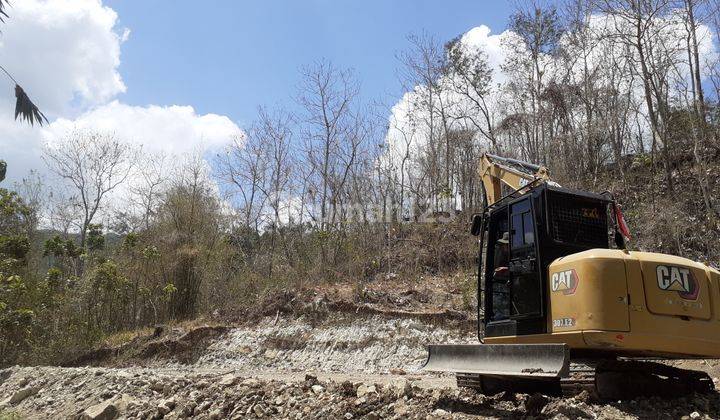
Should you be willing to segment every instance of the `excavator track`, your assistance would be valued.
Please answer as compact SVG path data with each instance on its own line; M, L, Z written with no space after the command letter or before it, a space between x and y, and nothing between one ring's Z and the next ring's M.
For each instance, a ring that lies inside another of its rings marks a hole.
M456 374L458 387L471 388L485 394L495 394L501 392L541 393L549 395L560 395L573 396L585 391L599 399L606 400L618 400L652 396L671 398L694 393L706 393L714 390L714 384L710 376L704 372L681 369L657 362L641 360L592 360L571 362L568 376L561 378L531 378L508 376L497 376L463 373Z

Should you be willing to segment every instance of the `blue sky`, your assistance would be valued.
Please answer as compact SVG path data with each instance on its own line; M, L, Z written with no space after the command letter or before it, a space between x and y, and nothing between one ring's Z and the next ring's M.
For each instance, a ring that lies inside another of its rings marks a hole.
M202 2L183 0L169 1L112 0L104 2L119 14L118 26L131 29L130 37L121 47L119 72L128 89L117 98L131 105L161 104L191 104L199 114L214 113L226 115L242 126L253 119L257 106L282 104L292 109L295 105L292 99L299 80L298 68L321 58L327 58L337 64L355 69L365 97L392 103L403 94L396 75L396 53L407 47L406 35L425 30L443 42L482 24L489 26L495 34L501 32L506 26L511 7L506 1L446 1L408 0L333 1L328 0L286 1L245 1L219 0Z

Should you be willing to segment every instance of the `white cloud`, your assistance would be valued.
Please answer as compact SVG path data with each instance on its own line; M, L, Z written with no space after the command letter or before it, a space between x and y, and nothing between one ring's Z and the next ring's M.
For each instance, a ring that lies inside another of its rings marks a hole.
M117 69L120 63L120 46L125 35L115 33L114 28L118 16L110 7L105 7L97 0L24 0L13 3L8 11L10 15L2 29L0 37L0 62L17 80L49 116L66 114L75 108L103 103L127 89ZM14 100L12 84L8 83L6 88L0 89L0 100Z
M502 42L509 36L513 35L512 31L507 30L500 34L491 34L491 29L485 25L481 25L467 31L461 38L461 42L467 49L483 51L487 55L488 63L493 71L493 84L499 84L505 81L505 75L500 68L507 56L507 51Z
M160 106L152 105L145 107L133 106L113 101L85 113L73 120L61 118L53 122L47 131L49 141L57 141L71 129L88 129L114 133L119 138L140 145L147 151L161 151L172 155L198 151L215 149L225 144L234 136L241 132L238 126L227 117L215 114L198 115L192 106Z
M112 132L121 140L143 145L143 149L150 152L159 151L176 156L188 152L204 154L219 147L241 131L228 117L211 113L200 115L189 105L157 105L135 106L119 102L115 97L127 89L118 70L122 44L130 35L130 28L117 28L118 14L98 0L25 0L12 3L6 24L0 26L0 64L7 68L25 89L32 99L51 120L50 124L41 128L13 120L14 92L12 82L0 80L0 159L8 160L8 176L1 186L10 187L33 169L45 172L45 166L41 159L42 144L46 141L60 141L73 128Z

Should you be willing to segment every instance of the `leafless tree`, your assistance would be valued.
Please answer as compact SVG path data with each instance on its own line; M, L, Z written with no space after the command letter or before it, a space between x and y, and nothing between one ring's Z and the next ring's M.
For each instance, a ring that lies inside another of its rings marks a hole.
M471 50L466 46L462 44L462 38L458 37L446 45L448 56L446 73L453 92L461 96L462 104L454 113L454 118L469 121L472 127L483 135L490 143L494 152L498 152L497 140L494 131L494 120L491 107L492 70L489 64L487 54L482 50Z
M632 48L633 55L631 59L635 66L634 71L638 74L643 86L643 92L648 120L652 133L652 152L660 148L665 169L665 179L669 189L673 190L671 147L667 133L667 122L670 110L668 91L670 83L669 75L678 56L677 51L667 39L673 35L669 32L673 22L668 17L671 9L669 0L598 0L597 6L600 11L612 18L613 30L608 36L614 40L626 44Z
M269 163L262 137L262 129L256 124L249 129L247 133L234 138L231 145L227 146L223 152L217 156L217 160L219 175L222 181L231 187L231 193L240 200L239 206L242 213L244 225L259 232L264 208L267 202L267 196L262 192L268 188L267 172Z
M417 209L416 213L423 213L429 206L435 211L441 211L447 203L446 199L454 188L452 172L453 161L451 137L447 134L451 131L454 119L451 110L455 108L458 98L451 94L443 77L446 73L449 66L445 49L434 37L426 33L408 36L409 48L398 56L401 66L401 79L406 89L410 92L408 96L410 108L408 114L410 118L409 125L413 127L418 135L418 140L415 147L418 155L415 163L421 166L420 171L424 173L418 177L424 184L415 184L413 204Z
M515 118L506 121L522 121L525 138L525 157L530 160L548 164L549 140L552 136L552 125L548 128L543 101L545 90L549 85L548 78L550 58L555 55L560 47L560 40L564 31L560 15L555 5L542 4L536 1L530 1L517 7L516 11L511 15L509 28L514 32L516 38L508 40L505 45L510 53L503 68L510 76L509 88L517 98L528 97L519 103L525 103L515 114Z
M135 165L138 153L137 149L119 139L113 134L88 131L74 130L59 141L46 143L43 152L43 158L50 170L68 184L81 214L78 226L80 237L80 246L85 247L88 227L94 220L107 201L111 193L127 180Z
M302 70L303 79L299 99L304 111L301 116L303 128L302 133L305 143L306 162L312 167L318 178L313 180L319 206L319 222L322 230L327 230L335 217L339 198L347 180L348 173L357 156L356 117L353 113L354 102L357 98L359 88L351 71L339 68L327 61L319 61L312 66Z
M292 145L294 120L292 115L286 111L280 110L270 113L264 108L260 108L258 126L256 133L259 137L264 156L263 160L267 162L266 175L267 182L261 183L261 191L272 212L271 227L271 251L268 277L272 278L273 267L275 263L278 229L282 222L281 215L284 209L289 219L291 210L289 201L292 197L292 182L293 169L295 162Z

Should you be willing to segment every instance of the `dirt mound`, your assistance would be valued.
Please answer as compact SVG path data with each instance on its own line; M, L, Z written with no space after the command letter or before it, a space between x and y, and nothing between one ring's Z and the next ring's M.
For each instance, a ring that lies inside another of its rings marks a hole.
M128 366L137 365L142 366L158 360L169 360L184 364L192 364L201 356L210 343L217 339L230 330L228 326L210 326L206 325L189 329L179 328L156 327L155 331L151 334L138 336L126 343L115 347L105 347L93 350L60 364L65 367L88 366Z
M472 301L474 297L468 297L463 285L469 280L474 281L474 277L468 279L466 274L456 274L455 276L435 277L418 281L400 280L396 278L353 284L345 282L325 285L321 287L294 290L286 289L273 292L267 295L257 304L240 314L219 314L219 318L234 324L246 325L255 323L262 318L288 316L296 318L302 316L317 323L322 323L336 314L376 315L392 318L409 318L441 324L452 324L459 328L472 330L477 317L476 312L468 306L468 299Z

